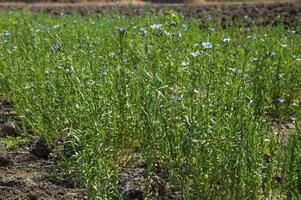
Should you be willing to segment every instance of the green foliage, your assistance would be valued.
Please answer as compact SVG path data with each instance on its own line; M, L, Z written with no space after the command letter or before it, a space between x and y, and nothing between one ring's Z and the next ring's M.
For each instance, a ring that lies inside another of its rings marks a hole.
M26 139L19 137L15 137L7 136L2 138L1 137L0 143L4 145L6 148L10 149L14 149L18 147L21 143L25 143L28 142L27 139Z
M3 33L0 37L0 88L15 104L17 112L22 116L22 123L32 128L34 132L52 144L63 140L65 148L61 153L67 169L77 174L78 180L90 190L90 199L101 199L122 198L117 186L120 160L132 153L140 154L147 161L149 173L152 174L154 163L159 161L165 167L169 182L181 188L184 199L248 199L285 198L296 199L300 190L300 122L300 106L301 62L300 35L281 27L256 27L245 29L232 26L223 29L212 22L210 28L200 30L197 20L187 20L171 11L167 16L126 17L117 15L107 16L92 15L81 17L75 14L68 16L53 16L41 13L33 15L25 12L13 12L0 14L0 29ZM290 132L288 145L279 138L282 133L281 123L287 123L294 116L296 127ZM272 128L272 119L280 122L276 132Z

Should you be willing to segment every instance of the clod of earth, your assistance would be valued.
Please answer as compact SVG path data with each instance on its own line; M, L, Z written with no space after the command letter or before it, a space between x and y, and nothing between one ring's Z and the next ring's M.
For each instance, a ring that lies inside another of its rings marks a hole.
M49 156L52 150L46 143L45 140L41 139L39 139L36 143L32 150L32 154L36 156L37 157L41 158L48 159Z
M5 156L0 156L0 167L6 167L10 166L14 164L13 162L9 157Z
M0 137L6 136L6 135L10 136L15 137L19 134L17 128L17 127L15 123L11 121L6 121L8 122L5 122L2 126L0 133Z
M2 146L0 144L0 167L6 167L10 166L14 164L12 160L11 159L7 154L7 153L6 149Z

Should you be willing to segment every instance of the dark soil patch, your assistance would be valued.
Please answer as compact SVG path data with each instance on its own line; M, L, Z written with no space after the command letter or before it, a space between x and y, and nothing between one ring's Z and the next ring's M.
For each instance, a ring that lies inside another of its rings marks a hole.
M14 121L9 121L10 120L6 121L6 122L2 124L1 129L0 137L6 136L10 136L14 137L18 136L18 132L16 123L12 122Z
M48 159L49 156L52 150L46 143L46 141L42 139L39 139L35 144L31 152L31 153L37 157L41 158Z

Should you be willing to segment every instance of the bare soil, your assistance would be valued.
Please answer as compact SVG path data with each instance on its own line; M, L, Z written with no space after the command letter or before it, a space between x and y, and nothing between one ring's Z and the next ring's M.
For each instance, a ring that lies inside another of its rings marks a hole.
M33 143L32 141L28 143L24 143L13 149L9 149L0 142L0 200L36 200L40 199L47 200L60 200L87 199L87 193L85 189L72 187L72 184L59 184L54 181L53 176L60 170L57 166L56 159L45 159L36 157L29 152ZM1 133L0 141L5 139L9 135L2 129L8 121L12 123L16 124L18 120L17 114L13 108L0 94L0 132ZM34 136L29 136L30 140L34 140Z
M240 23L248 25L265 25L270 24L277 25L282 19L285 25L295 25L299 23L301 18L301 0L289 1L280 1L250 2L246 3L242 2L230 2L208 3L201 2L184 4L178 3L171 4L161 3L163 1L155 0L159 3L145 3L139 0L135 0L129 5L126 1L118 2L104 2L58 3L51 3L47 2L39 3L23 3L19 2L15 3L10 2L0 3L0 11L15 10L20 10L26 7L35 12L40 11L44 11L56 14L66 13L67 14L76 11L84 15L89 12L102 13L109 13L113 10L126 15L145 15L145 7L147 4L149 12L156 13L162 13L170 9L181 12L186 16L200 19L201 26L207 26L207 23L205 19L208 14L215 16L217 21L222 25L225 26L230 23Z
M27 148L19 147L14 150L7 150L4 146L0 144L0 199L6 200L15 199L25 200L42 199L48 200L57 199L64 199L68 200L79 199L87 199L87 197L85 189L77 188L68 188L62 185L57 184L52 181L51 176L56 169L56 165L54 161L38 158L30 154ZM3 160L7 160L4 163Z

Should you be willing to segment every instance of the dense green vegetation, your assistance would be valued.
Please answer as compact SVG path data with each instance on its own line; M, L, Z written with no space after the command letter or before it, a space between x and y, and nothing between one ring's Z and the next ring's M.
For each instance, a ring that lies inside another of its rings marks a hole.
M243 28L232 26L222 29L215 23L209 21L209 28L199 30L198 20L186 19L172 12L163 16L150 15L130 17L116 15L106 16L89 15L82 17L75 14L70 16L53 16L41 13L33 15L26 12L0 13L0 89L14 105L22 120L25 133L28 126L37 135L60 151L60 157L67 172L76 174L80 183L88 188L91 199L102 199L123 198L118 187L118 174L123 160L135 154L141 156L147 163L146 181L154 174L157 162L165 169L166 181L180 189L182 199L301 199L301 134L300 123L301 53L301 37L295 29L280 26ZM146 187L145 198L151 195L151 189Z

